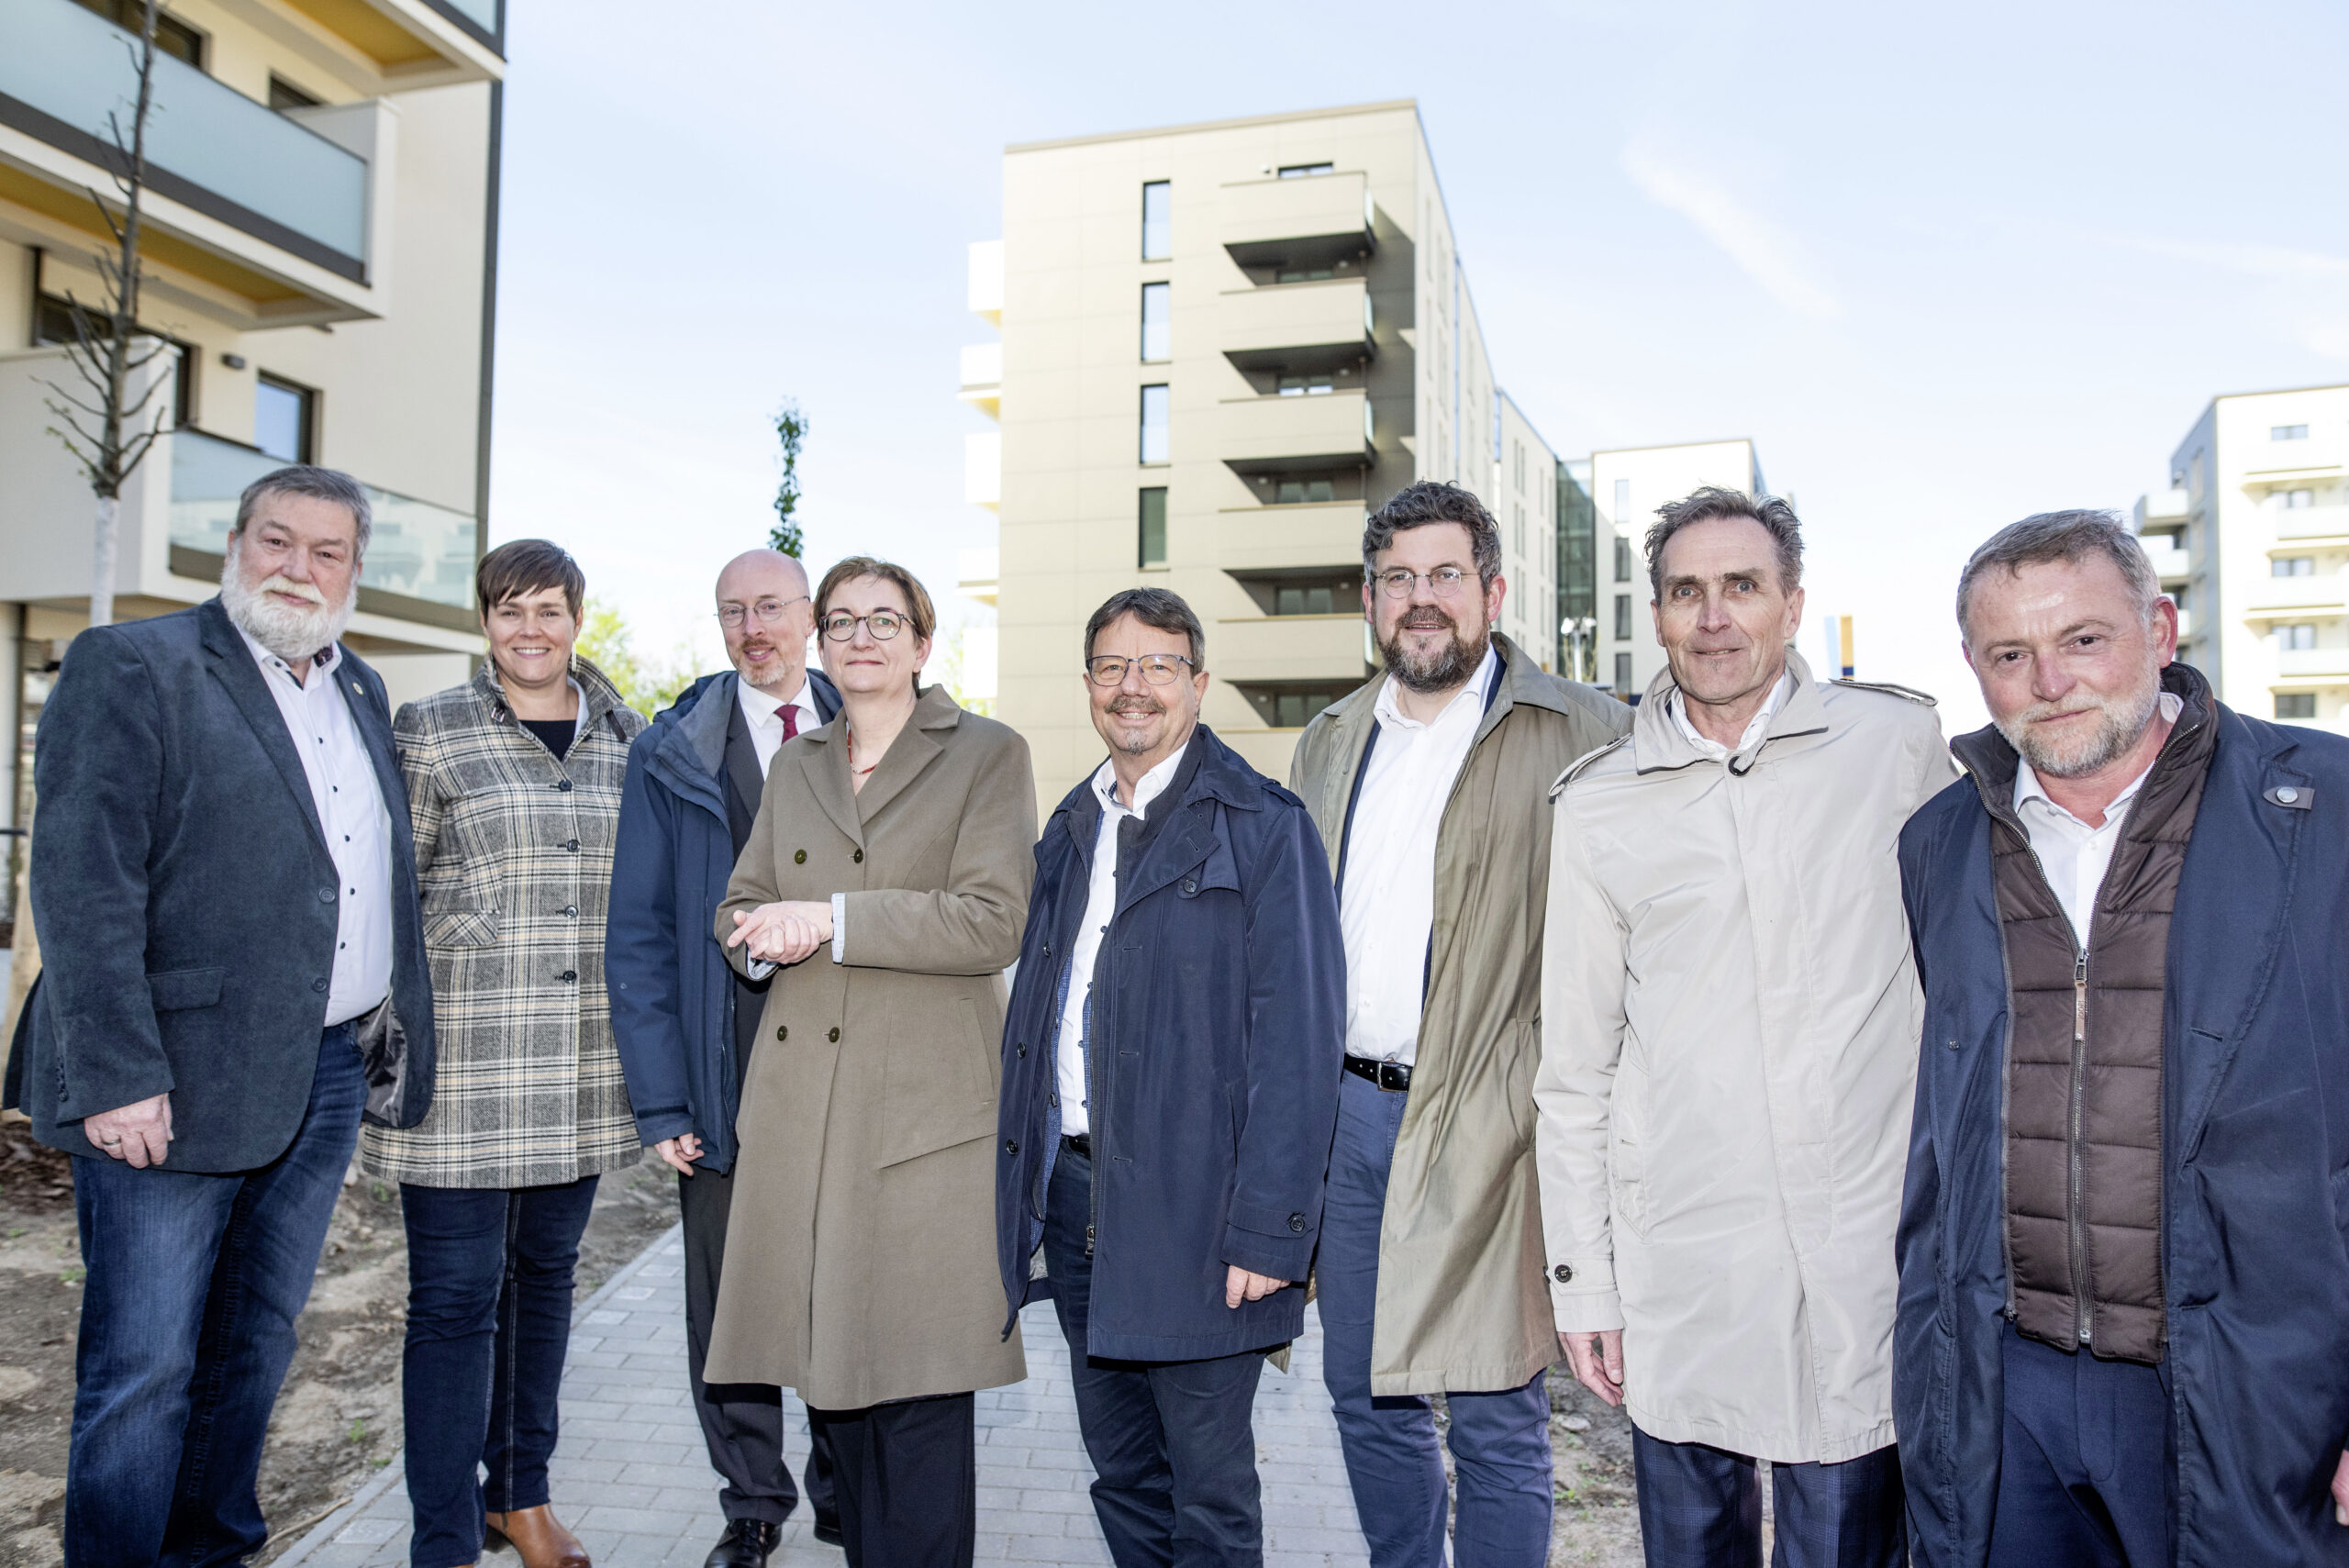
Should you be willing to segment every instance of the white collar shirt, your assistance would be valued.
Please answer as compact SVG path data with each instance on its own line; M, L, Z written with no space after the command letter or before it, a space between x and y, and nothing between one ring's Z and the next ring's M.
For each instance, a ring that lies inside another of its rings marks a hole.
M355 678L342 679L348 662L338 645L331 645L313 660L306 679L297 680L289 664L239 628L300 755L317 817L340 880L336 946L322 1025L329 1028L370 1011L388 995L393 967L391 825L376 772L350 705L366 699Z
M770 769L774 757L786 740L781 710L785 707L799 709L796 733L805 734L823 723L812 701L812 687L804 675L798 692L793 697L781 702L738 676L736 682L738 704L745 718L763 777Z
M1408 1066L1415 1062L1433 920L1435 856L1438 835L1454 780L1475 742L1498 669L1497 654L1489 647L1475 675L1433 720L1423 724L1402 714L1392 678L1383 684L1373 711L1377 735L1364 768L1347 834L1341 913L1348 980L1345 1050L1349 1055Z
M1188 741L1137 781L1130 809L1117 800L1114 765L1106 760L1089 782L1101 806L1085 906L1071 951L1066 996L1058 1028L1055 1058L1062 1133L1072 1136L1089 1134L1085 1048L1088 1006L1097 952L1115 911L1119 827L1128 818L1145 818L1152 803L1168 787L1188 746Z
M2103 825L2092 828L2051 799L2030 762L2019 757L2012 800L2046 880L2063 907L2082 951L2088 948L2096 900L2133 803L2150 774L2152 764L2135 777L2105 809ZM2161 718L2173 725L2182 711L2182 699L2165 691L2158 697Z
M1794 677L1790 672L1782 675L1741 736L1734 751L1699 732L1689 717L1681 690L1675 685L1668 696L1669 712L1682 734L1703 754L1717 761L1742 753L1758 743L1766 734L1775 712L1792 690Z

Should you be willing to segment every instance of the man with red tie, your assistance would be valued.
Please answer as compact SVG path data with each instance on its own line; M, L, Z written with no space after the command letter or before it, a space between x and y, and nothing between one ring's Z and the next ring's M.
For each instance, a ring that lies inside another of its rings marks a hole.
M769 984L740 980L707 935L736 860L755 818L768 767L787 740L832 719L841 700L829 681L806 662L814 622L807 578L798 560L771 550L753 550L730 561L717 579L717 610L732 671L703 678L657 717L631 746L618 836L605 966L613 1026L642 1141L678 1172L685 1253L689 1378L711 1462L726 1482L719 1497L729 1526L707 1559L707 1568L762 1568L798 1496L784 1458L780 1390L758 1385L707 1385L702 1373L726 1243L738 1104ZM818 1441L805 1476L818 1539L839 1541L829 1455Z

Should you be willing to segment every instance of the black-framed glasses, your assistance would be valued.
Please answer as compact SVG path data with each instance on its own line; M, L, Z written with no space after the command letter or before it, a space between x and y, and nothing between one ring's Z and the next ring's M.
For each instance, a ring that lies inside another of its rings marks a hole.
M772 626L778 624L792 605L808 600L809 595L803 595L788 599L763 598L749 606L737 604L720 606L716 614L724 628L729 630L738 629L753 615L762 625Z
M1469 574L1456 566L1440 566L1423 574L1397 568L1377 573L1374 579L1386 597L1400 601L1410 597L1418 582L1424 579L1432 594L1441 598L1450 598L1459 594Z
M829 613L818 621L818 628L824 638L834 642L846 642L853 637L858 624L863 623L874 639L886 641L896 638L907 623L906 617L895 612L881 610L863 616L852 616L844 611Z
M1087 677L1094 684L1106 688L1121 684L1129 666L1139 666L1144 681L1150 684L1162 686L1174 683L1182 673L1182 667L1192 663L1188 657L1152 653L1134 660L1120 656L1099 656L1087 661L1085 667Z

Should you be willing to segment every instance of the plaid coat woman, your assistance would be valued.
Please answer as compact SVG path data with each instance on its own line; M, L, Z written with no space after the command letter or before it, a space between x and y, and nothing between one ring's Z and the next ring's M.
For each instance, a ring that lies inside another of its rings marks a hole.
M646 724L593 664L575 657L571 670L584 696L580 733L562 761L514 717L492 662L468 683L402 706L393 726L409 801L440 1053L434 1099L423 1123L410 1129L366 1129L362 1166L373 1177L427 1186L510 1189L562 1184L635 1163L641 1151L611 1030L602 970L606 917L623 778L629 743Z

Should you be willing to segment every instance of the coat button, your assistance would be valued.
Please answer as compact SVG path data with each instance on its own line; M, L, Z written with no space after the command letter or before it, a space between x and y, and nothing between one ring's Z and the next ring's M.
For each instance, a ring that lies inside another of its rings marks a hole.
M336 902L336 894L333 888L319 888L317 895L320 904L332 904Z
M829 1030L828 1038L830 1042L837 1043L841 1037L841 1031L836 1026Z
M1010 1156L1016 1156L1019 1151L1019 1146L1017 1141L1012 1140L1007 1140L1005 1143L1005 1152Z
M312 981L312 990L316 993L325 993L328 988L328 982L323 978L317 978Z
M1553 1276L1558 1284L1570 1283L1574 1275L1574 1270L1570 1264L1560 1263L1553 1270Z
M862 850L858 849L852 852L852 861L857 863L861 863L864 858Z
M576 917L578 913L576 906L571 906L564 908L562 913L567 917Z
M574 787L570 780L564 779L557 783L553 787L560 792L569 792Z
M1056 1092L1048 1093L1048 1105L1053 1107L1058 1107L1060 1102Z
M1016 1046L1016 1051L1018 1057L1024 1059L1025 1051L1025 1046L1024 1042L1019 1042Z
M576 972L572 970L566 970L560 974L559 979L563 982L568 983L575 982L577 978Z
M794 858L795 863L804 863L807 859L807 852L803 848L795 851Z
M2299 798L2299 790L2291 785L2277 788L2275 793L2277 801L2287 806L2296 803Z
M1305 1217L1301 1214L1292 1214L1288 1220L1288 1227L1292 1232L1301 1234L1306 1230L1307 1227Z
M779 1042L787 1040L787 1026L779 1025L775 1031L775 1038Z
M1186 895L1195 895L1197 890L1197 884L1196 879L1186 879L1183 884L1183 892Z
M563 847L566 851L576 852L579 849L579 840L575 838L566 840Z

